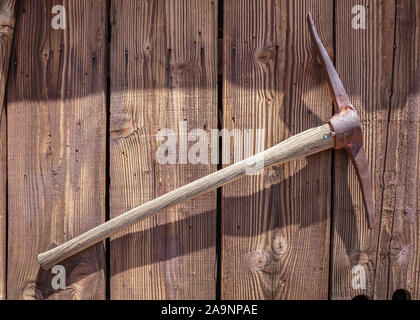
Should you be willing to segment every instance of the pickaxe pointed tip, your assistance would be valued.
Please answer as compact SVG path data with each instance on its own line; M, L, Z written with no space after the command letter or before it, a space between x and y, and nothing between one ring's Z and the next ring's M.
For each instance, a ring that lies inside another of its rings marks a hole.
M335 133L335 149L346 149L348 152L356 171L361 189L366 216L369 228L373 230L375 223L375 213L374 192L372 187L368 164L363 147L363 140L360 120L347 95L346 91L330 58L326 50L321 41L311 16L310 12L307 13L307 20L311 39L327 78L336 113L329 122Z
M309 21L313 21L312 18L311 12L309 10L307 13L307 20Z

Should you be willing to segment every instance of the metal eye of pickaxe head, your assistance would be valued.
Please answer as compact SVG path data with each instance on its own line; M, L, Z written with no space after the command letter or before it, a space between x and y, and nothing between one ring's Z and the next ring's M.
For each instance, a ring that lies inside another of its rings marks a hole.
M208 191L213 190L221 186L238 179L248 174L257 172L263 168L300 158L333 148L338 149L345 149L348 153L356 170L363 196L364 206L369 227L373 228L375 221L375 208L372 187L367 162L362 144L362 134L360 120L347 95L335 69L319 37L310 14L308 14L307 20L312 41L327 77L335 108L335 113L328 123L318 127L310 129L291 137L284 141L262 152L217 171L139 206L112 219L56 247L38 255L38 261L43 269L48 269L57 263L105 239L138 222L174 205Z

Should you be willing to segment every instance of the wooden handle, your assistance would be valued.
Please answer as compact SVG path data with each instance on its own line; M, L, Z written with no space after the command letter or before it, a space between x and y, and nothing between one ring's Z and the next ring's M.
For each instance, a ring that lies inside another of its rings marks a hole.
M303 157L335 147L334 146L335 142L329 125L326 124L319 127L313 128L292 137L265 151L206 176L168 193L120 215L52 249L38 255L38 261L42 268L49 269L57 263L76 253L81 251L130 226L163 210L200 194L217 188L225 184L247 175L257 168L260 169L284 162Z

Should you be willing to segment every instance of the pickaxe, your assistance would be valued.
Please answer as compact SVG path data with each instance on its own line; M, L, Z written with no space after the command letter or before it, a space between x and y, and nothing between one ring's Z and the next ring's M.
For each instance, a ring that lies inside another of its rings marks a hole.
M259 164L263 163L263 167L267 167L307 156L330 149L344 149L348 152L356 171L361 188L366 216L369 228L373 228L375 223L375 207L373 193L366 156L363 147L362 131L359 118L349 99L341 81L319 37L309 12L307 20L312 41L323 68L326 74L334 105L335 113L328 123L318 127L310 129L291 137L284 141L262 152L217 171L159 197L122 214L46 252L39 254L38 260L43 269L48 269L57 263L97 243L138 222L174 205L203 193L217 188L244 176L255 168Z

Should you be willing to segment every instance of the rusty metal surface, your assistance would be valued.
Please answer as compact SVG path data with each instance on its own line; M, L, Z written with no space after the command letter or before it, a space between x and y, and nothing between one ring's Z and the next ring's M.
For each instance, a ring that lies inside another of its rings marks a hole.
M335 113L329 122L335 133L335 149L346 149L354 166L362 192L364 206L369 228L373 228L375 224L375 206L373 190L370 177L368 163L363 146L363 138L360 121L356 111L352 105L335 68L327 52L320 39L314 24L311 14L308 12L307 21L312 42L317 53L320 62L327 76L328 83L332 97L335 110Z
M347 106L343 107L328 121L336 134L335 136L336 140L335 149L339 150L353 144L362 144L363 139L360 121L358 116L352 105Z

